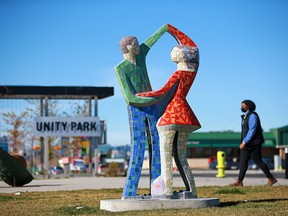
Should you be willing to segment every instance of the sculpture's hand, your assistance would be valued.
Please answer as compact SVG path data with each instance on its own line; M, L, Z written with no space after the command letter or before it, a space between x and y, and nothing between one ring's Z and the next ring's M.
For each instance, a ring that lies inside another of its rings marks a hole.
M143 44L144 44L150 49L162 36L162 35L168 31L168 24L166 24L161 27L152 35L146 40L145 41Z
M173 26L169 24L168 25L168 32L176 39L180 46L181 45L185 45L197 47L197 46L191 38L190 38L185 34Z

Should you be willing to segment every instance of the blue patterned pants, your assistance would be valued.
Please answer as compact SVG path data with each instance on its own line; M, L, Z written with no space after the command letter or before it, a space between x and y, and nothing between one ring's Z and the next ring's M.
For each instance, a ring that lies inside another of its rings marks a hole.
M129 165L125 185L123 191L122 197L132 197L137 195L138 186L141 174L146 144L150 144L151 153L150 158L151 158L150 165L151 165L150 170L150 178L151 182L159 176L161 172L160 157L159 135L156 126L157 122L159 118L159 109L153 106L145 107L140 107L128 106L129 122L130 126L131 142L131 152Z

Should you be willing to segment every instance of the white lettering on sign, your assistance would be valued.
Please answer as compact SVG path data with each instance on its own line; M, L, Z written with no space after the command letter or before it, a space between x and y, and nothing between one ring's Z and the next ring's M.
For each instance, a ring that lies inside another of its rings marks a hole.
M99 137L100 135L100 121L99 117L37 117L34 122L33 125L34 135L39 137L60 136L86 136Z

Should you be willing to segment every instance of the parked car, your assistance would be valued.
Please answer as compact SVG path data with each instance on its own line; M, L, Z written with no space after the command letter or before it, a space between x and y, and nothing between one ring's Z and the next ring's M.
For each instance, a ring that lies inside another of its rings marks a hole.
M240 165L239 166L239 162L237 160L236 162L232 160L227 160L226 163L226 169L229 170L238 170Z
M74 159L73 162L70 163L70 170L71 172L86 173L87 169L83 159Z
M62 167L58 166L54 166L49 169L49 174L54 175L64 174L64 169Z

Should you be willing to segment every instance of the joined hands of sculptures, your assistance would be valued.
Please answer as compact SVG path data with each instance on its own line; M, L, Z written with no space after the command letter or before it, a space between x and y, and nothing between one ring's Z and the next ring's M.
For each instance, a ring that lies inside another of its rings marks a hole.
M199 53L198 48L194 42L185 34L168 23L159 29L140 46L136 37L132 36L125 37L120 41L120 45L124 58L122 62L114 68L124 97L127 104L130 128L131 142L131 153L126 180L122 195L122 199L133 198L143 198L143 196L137 195L138 186L143 164L146 143L148 143L149 152L150 170L151 198L196 198L197 194L194 179L186 157L186 142L190 133L200 128L200 124L189 105L186 99L189 90L196 76L199 64ZM153 91L149 79L146 66L146 57L150 49L160 38L166 32L172 35L179 44L172 49L171 56L172 60L177 64L177 69L170 77L165 85L157 91ZM172 152L178 169L185 184L186 190L172 193L173 183Z

